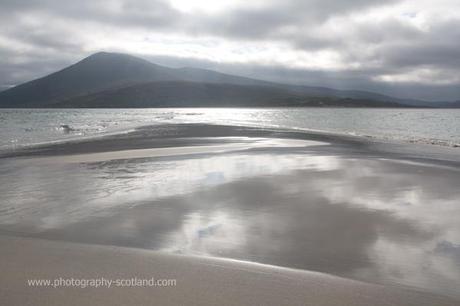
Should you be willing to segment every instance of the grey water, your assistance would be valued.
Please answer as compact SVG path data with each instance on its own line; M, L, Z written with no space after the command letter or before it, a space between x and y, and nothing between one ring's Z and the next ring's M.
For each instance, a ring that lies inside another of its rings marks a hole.
M161 109L0 109L0 149L20 147L34 144L100 136L113 133L122 133L143 125L150 125L170 123L198 123L221 124L298 129L370 137L378 139L432 144L436 145L453 146L460 144L460 109L381 109L347 108L208 108L168 109Z

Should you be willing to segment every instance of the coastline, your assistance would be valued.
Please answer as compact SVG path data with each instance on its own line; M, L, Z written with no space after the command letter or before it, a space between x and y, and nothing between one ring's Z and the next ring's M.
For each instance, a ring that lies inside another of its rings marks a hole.
M96 135L83 138L70 139L54 142L41 143L23 147L0 150L0 158L30 157L97 153L111 151L131 150L157 148L174 147L180 144L189 146L216 144L223 142L232 142L231 137L248 137L294 139L323 142L340 146L341 149L347 148L367 154L391 156L398 158L443 163L455 166L460 160L457 147L414 143L404 141L380 139L369 137L309 130L251 126L196 123L164 123L166 124L145 125L132 129L101 135ZM175 134L168 134L168 130L173 130Z
M82 141L131 132L153 125L176 124L189 124L228 125L264 129L283 130L300 133L334 135L338 137L353 137L366 139L370 141L398 144L410 144L458 148L460 141L456 132L457 128L455 124L458 112L434 114L433 121L422 124L427 117L424 111L414 114L410 112L401 112L396 109L387 109L376 112L371 109L349 108L335 108L331 110L320 108L292 108L250 108L246 109L236 108L197 108L192 111L188 108L162 108L158 109L94 109L90 111L86 109L37 109L37 114L31 109L7 109L0 126L5 133L0 146L0 151L11 151L23 148L77 141ZM358 118L353 117L355 112L369 118L359 125L351 126L345 122L355 122ZM60 131L61 124L70 127L69 133ZM24 116L27 121L21 121L19 115ZM272 116L279 112L281 117ZM438 122L433 126L432 122Z

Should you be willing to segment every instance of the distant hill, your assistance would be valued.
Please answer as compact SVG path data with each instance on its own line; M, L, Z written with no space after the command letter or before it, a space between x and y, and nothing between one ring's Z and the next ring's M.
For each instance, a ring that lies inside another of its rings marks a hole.
M401 105L391 102L370 101L365 99L357 99L330 97L318 97L306 95L292 90L269 86L255 85L250 86L233 84L203 83L184 81L163 81L137 84L124 87L105 90L92 94L74 97L57 103L48 105L48 107L97 107L101 108L152 107L229 107L233 106L244 107L310 106L321 107L332 106L355 107L400 107Z
M190 68L170 68L154 64L143 59L124 54L101 52L92 55L71 66L49 75L0 92L0 107L33 107L158 107L181 106L185 107L202 106L214 107L225 106L297 106L396 107L404 106L404 100L364 91L344 91L320 87L297 86L274 83L221 73L204 69Z
M455 101L457 102L438 102L434 105L441 108L460 108L460 101ZM432 104L431 105L432 107Z

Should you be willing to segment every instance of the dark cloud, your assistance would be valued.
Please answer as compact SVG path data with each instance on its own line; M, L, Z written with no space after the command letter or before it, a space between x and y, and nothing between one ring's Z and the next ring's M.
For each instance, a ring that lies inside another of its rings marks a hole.
M94 1L84 0L76 2L45 0L18 1L0 0L0 87L20 83L64 67L100 49L99 39L109 39L113 41L108 51L131 52L173 66L196 66L271 80L318 86L329 86L346 89L375 90L386 94L417 98L445 100L459 100L460 69L460 17L450 13L457 8L452 0L451 8L444 2L445 16L427 15L422 26L414 21L420 12L425 13L435 6L427 7L424 1L420 2L420 9L416 12L402 10L379 18L365 18L369 12L378 12L393 6L413 2L413 0L393 0L389 1L369 0L344 1L330 0L290 0L280 1L270 0L250 5L241 5L215 12L197 11L181 11L166 0L140 0L134 1L114 0ZM236 60L230 56L223 61L214 59L202 60L198 50L191 50L187 44L174 46L176 53L182 53L181 57L157 56L165 53L156 39L145 38L151 45L149 50L133 47L127 48L129 37L146 35L150 37L178 35L198 46L204 46L212 39L241 45L244 50L244 43L252 43L262 49L271 44L277 44L279 53L271 62L266 59L257 60L257 48L247 61ZM300 61L294 57L292 64L286 65L276 60L285 58L280 48L286 48L286 59L290 53L305 54ZM325 51L334 55L336 63L322 66L320 57Z
M405 83L401 84L376 82L369 78L376 76L380 73L396 73L397 69L385 69L381 68L375 69L360 69L341 71L314 70L296 69L273 65L252 65L233 63L219 63L209 60L201 60L190 58L180 58L168 56L142 56L153 62L163 65L173 67L200 67L213 70L276 82L323 87L330 87L338 89L347 90L359 89L378 92L387 95L410 99L431 100L457 100L460 95L460 88L457 84L449 85L432 85L413 83Z
M347 1L325 0L287 0L289 1L268 2L272 4L262 8L240 9L224 13L208 20L204 20L203 30L208 31L214 31L220 34L251 39L277 38L280 39L297 39L288 34L283 36L283 30L288 27L294 28L297 35L309 30L307 28L323 23L332 17L352 12L361 11L376 6L382 5L382 1L369 0ZM390 0L385 3L398 2L395 0ZM216 25L210 28L209 25Z

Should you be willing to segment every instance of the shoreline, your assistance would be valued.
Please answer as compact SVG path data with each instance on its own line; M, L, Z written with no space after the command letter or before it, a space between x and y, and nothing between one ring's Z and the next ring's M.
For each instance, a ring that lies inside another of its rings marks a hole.
M392 140L386 140L369 137L314 131L308 131L300 129L268 128L238 125L226 125L194 123L169 124L146 125L113 134L93 136L79 139L71 139L16 148L0 150L0 158L68 155L157 148L173 147L184 143L188 146L205 145L219 143L218 137L224 143L228 142L223 138L242 137L252 137L290 139L296 139L325 142L343 148L347 147L365 154L371 154L411 160L419 160L423 162L430 162L441 163L456 166L460 161L460 155L457 147L415 143ZM180 129L179 135L160 134L164 129ZM187 132L186 129L193 129Z
M24 126L25 134L30 130L32 136L22 138L20 133L22 130L21 126L15 127L16 131L11 134L10 143L1 144L0 152L10 152L24 148L46 145L103 138L108 136L129 133L150 126L169 124L197 124L220 125L219 121L200 116L213 109L207 108L192 108L196 113L189 113L190 108L155 108L161 112L169 112L169 115L153 112L149 121L142 117L140 122L125 121L121 118L120 124L110 125L103 124L104 128L96 132L86 128L86 122L61 121L53 128L57 130L60 124L69 124L70 128L76 128L68 136L52 133L47 136L43 133L38 135L42 141L33 141L34 130L40 131L41 127L29 126ZM428 131L421 129L420 132L416 129L409 133L401 133L400 129L386 129L383 125L380 130L361 128L357 130L353 128L337 129L333 124L330 128L320 125L313 125L319 128L311 128L310 124L305 125L300 122L296 121L289 125L267 121L262 125L253 121L230 120L228 124L233 126L250 127L260 129L274 129L311 134L320 134L342 137L353 137L377 142L395 144L411 144L441 147L460 148L460 139L453 133L442 134L436 133L432 134ZM247 108L252 111L265 110L264 108ZM232 112L241 108L223 108ZM268 110L278 110L286 108L268 108ZM12 111L20 111L23 109L6 109ZM354 108L338 108L346 111ZM456 127L451 125L450 130L455 131ZM110 110L112 109L94 109L98 111ZM289 107L288 110L303 109ZM54 109L58 112L66 109ZM136 109L119 109L127 111ZM76 112L80 109L72 109ZM379 131L386 131L385 134Z

